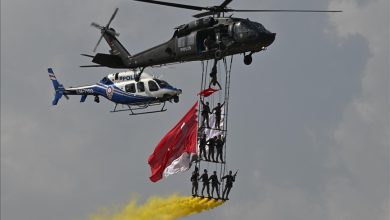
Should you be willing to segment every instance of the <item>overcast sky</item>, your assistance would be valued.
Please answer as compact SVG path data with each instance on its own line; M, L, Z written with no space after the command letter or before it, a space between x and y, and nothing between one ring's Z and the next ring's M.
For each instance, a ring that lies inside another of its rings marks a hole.
M292 1L272 0L235 0L228 6L239 9L328 9L345 11L337 14L252 13L235 15L260 22L269 30L277 33L276 40L266 51L254 54L252 66L245 66L241 55L235 56L232 73L227 148L228 169L240 170L232 191L230 201L212 211L190 217L187 219L233 219L302 220L389 220L389 144L390 140L389 63L389 0L296 0ZM121 34L119 40L133 54L167 40L172 36L174 27L192 20L192 11L153 5L125 0L34 0L1 0L1 219L13 220L28 219L82 220L100 208L124 204L136 194L143 201L152 195L169 195L176 192L185 195L190 193L189 172L171 177L157 183L151 183L148 178L150 174L147 159L159 141L184 114L196 99L201 79L201 64L197 62L175 65L170 68L147 68L147 72L159 75L184 91L179 104L169 104L165 113L130 117L125 113L109 114L114 104L104 99L97 105L90 97L81 105L78 96L60 100L59 106L51 106L54 91L47 74L47 67L53 67L59 81L67 87L95 83L113 70L107 68L81 69L79 65L90 64L90 60L78 54L91 52L99 37L99 30L89 27L92 21L102 24L106 23L116 7L120 10L112 25ZM220 4L222 1L195 1L175 0L175 2L208 6ZM97 51L106 53L109 49L103 41Z

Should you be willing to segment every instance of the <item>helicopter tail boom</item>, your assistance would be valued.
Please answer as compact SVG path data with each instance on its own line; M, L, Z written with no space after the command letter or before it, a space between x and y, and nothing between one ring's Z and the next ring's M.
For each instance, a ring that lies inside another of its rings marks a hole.
M123 59L120 56L120 55L107 54L97 53L93 58L92 62L106 67L113 68L118 68L122 69L125 68L129 68L123 63Z

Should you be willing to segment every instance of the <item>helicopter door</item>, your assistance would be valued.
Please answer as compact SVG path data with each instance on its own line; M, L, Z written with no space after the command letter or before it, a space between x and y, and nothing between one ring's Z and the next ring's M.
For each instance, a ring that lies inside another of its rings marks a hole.
M159 90L159 88L156 82L152 80L151 80L149 81L148 82L148 87L150 92L154 92Z
M145 95L145 87L144 82L140 81L139 83L138 81L136 85L137 89L137 93L140 95Z
M213 32L213 29L205 29L207 30L202 30L197 32L197 45L198 53L204 52L208 50L205 49L213 49L212 48L215 43L216 37L214 30ZM207 48L206 48L206 44L209 47Z
M148 86L149 92L153 95L151 96L158 97L161 92L160 90L159 92L160 89L157 83L153 80L149 80L148 82Z
M135 85L136 84L133 83L125 85L125 91L129 93L136 93L136 90Z

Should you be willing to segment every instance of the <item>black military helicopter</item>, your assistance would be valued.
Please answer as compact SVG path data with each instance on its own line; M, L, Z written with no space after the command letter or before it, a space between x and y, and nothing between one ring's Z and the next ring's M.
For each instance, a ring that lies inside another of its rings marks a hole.
M252 62L252 54L264 50L274 42L276 34L269 31L260 23L241 18L235 18L231 16L225 17L225 13L230 12L342 12L340 11L306 10L239 10L226 7L233 0L225 0L220 6L204 7L150 0L134 0L137 1L193 10L204 11L193 16L198 19L186 24L176 27L172 38L164 43L134 55L131 55L121 43L116 39L119 35L110 25L115 16L118 11L118 7L114 12L106 26L102 26L96 23L92 23L91 25L101 30L101 36L93 51L95 52L103 37L104 37L111 49L109 54L97 53L95 56L83 54L82 55L93 58L92 62L99 65L89 65L80 67L93 67L102 66L114 68L140 69L138 79L146 67L162 65L179 62L198 61L213 59L216 61L226 56L237 54L244 54L244 63L249 66Z

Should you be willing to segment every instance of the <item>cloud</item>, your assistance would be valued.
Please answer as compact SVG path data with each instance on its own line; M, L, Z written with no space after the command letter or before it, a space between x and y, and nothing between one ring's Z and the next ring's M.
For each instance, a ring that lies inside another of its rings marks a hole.
M321 174L323 183L313 195L304 185L276 182L261 173L267 168L263 168L255 174L258 184L253 190L254 198L250 201L230 204L229 209L225 208L221 217L225 219L235 219L239 218L252 219L325 219L358 220L374 219L383 220L389 219L389 168L390 120L389 91L389 2L385 0L368 1L334 0L329 4L329 9L343 9L343 13L330 16L331 28L326 29L327 35L335 37L335 41L344 44L357 38L363 38L368 46L370 56L363 61L362 75L359 75L360 87L359 91L344 107L341 118L334 128L330 129L326 147L331 151L325 155L323 169L316 170L325 172ZM307 130L314 142L325 142L318 130ZM307 175L314 175L308 171ZM305 181L310 180L306 176Z
M355 219L383 219L388 217L388 152L389 110L388 91L389 29L388 4L387 0L364 1L333 0L328 8L345 10L339 14L234 14L261 22L269 29L278 33L276 42L266 52L255 54L252 66L244 66L240 55L234 58L229 112L228 169L241 170L232 192L232 200L212 211L188 218L263 219ZM176 65L174 69L148 69L153 74L164 73L168 81L184 90L183 96L179 105L169 105L169 111L160 114L129 118L126 114L108 114L112 106L105 99L98 105L89 99L81 105L78 98L63 99L57 107L50 107L53 93L52 87L45 70L50 64L58 73L57 77L66 87L95 82L113 69L79 69L77 65L88 64L89 60L78 55L90 52L99 37L99 32L89 26L92 21L105 24L116 6L120 8L118 15L111 25L121 34L120 39L132 54L167 40L173 33L172 27L191 21L191 11L126 1L42 1L2 1L1 84L1 154L2 176L1 217L7 219L81 219L101 206L114 203L124 203L132 192L145 197L155 194L163 195L173 191L188 192L191 186L185 174L171 177L158 184L150 184L147 157L161 138L193 102L198 88L200 64L196 62ZM291 2L253 1L233 1L232 8L322 8L328 3L308 0ZM107 52L108 46L103 41L98 52ZM202 0L199 5L213 5L219 2Z
M255 179L258 184L255 191L253 193L258 197L255 199L242 202L236 202L233 200L228 202L225 207L221 207L224 212L219 215L220 219L255 219L278 220L282 219L297 220L327 219L322 217L324 217L325 211L319 202L314 199L306 190L299 187L284 185L277 185L267 180L259 171L256 175Z
M389 2L385 0L380 0L368 2L361 6L358 1L346 0L335 0L330 3L330 8L344 8L344 15L333 16L331 20L339 36L345 40L354 35L359 35L367 39L371 55L367 61L361 81L361 92L345 109L342 120L333 133L335 144L333 150L330 166L335 169L344 169L344 175L336 175L332 177L327 185L327 200L331 219L388 219L389 215L389 137L390 133L389 102L389 36Z

